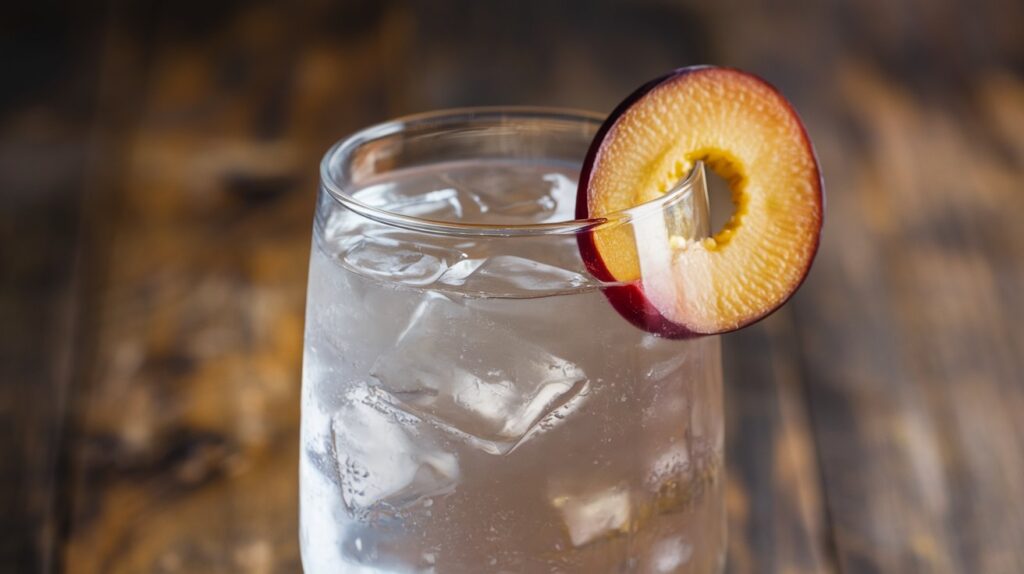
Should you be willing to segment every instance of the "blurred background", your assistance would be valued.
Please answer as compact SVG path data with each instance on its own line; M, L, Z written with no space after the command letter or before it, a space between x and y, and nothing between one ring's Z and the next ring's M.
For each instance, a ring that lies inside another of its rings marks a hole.
M741 67L766 77L796 104L816 145L827 183L828 202L822 250L805 286L784 309L763 323L724 338L728 418L730 573L798 572L1024 573L1024 119L1024 4L1016 0L714 1L310 1L287 3L198 0L63 3L43 0L4 7L0 40L0 572L299 572L297 517L298 398L306 269L319 158L332 142L360 127L408 113L465 105L530 104L608 110L640 84L677 66L708 63Z

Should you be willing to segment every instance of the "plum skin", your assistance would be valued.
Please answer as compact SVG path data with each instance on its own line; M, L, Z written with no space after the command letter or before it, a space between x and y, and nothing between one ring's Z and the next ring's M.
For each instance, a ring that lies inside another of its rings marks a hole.
M644 293L640 279L627 284L605 286L601 289L611 305L622 317L635 326L647 332L669 339L685 339L731 332L762 320L783 306L799 289L806 280L820 246L821 236L819 232L815 237L810 256L798 282L779 304L733 328L711 333L697 332L668 319L651 304ZM774 86L757 76L732 68L707 65L697 65L679 68L643 84L615 107L598 129L584 159L579 176L575 216L578 220L591 218L588 205L588 190L592 172L603 145L606 136L622 115L649 92L664 83L704 70L715 69L732 71L753 78L780 96L782 101L789 103ZM605 265L595 242L593 229L577 233L577 243L585 266L592 275L603 282L614 283L618 281ZM818 221L824 224L825 188L816 152L802 120L791 105L789 110L797 120L802 141L813 158L819 200L817 204Z

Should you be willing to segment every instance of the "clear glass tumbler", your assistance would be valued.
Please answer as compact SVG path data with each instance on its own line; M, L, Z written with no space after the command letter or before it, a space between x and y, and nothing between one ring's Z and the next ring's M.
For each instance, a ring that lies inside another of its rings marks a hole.
M707 194L700 166L674 189L653 201L599 220L574 220L577 175L601 117L560 110L483 108L418 115L366 129L335 145L323 159L309 279L302 397L301 462L301 550L307 574L345 573L720 572L725 550L723 427L719 338L673 340L653 335L623 319L610 304L604 292L622 285L603 283L588 273L576 241L602 225L651 240L698 240L708 233Z

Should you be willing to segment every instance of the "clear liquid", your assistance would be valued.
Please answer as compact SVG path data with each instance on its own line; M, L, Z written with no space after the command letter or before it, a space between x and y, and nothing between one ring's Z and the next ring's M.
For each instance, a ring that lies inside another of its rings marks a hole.
M381 226L339 208L317 224L310 270L302 405L301 542L306 573L661 572L710 573L720 570L725 544L720 356L717 337L675 342L641 332L618 316L585 270L573 237L503 240L500 245L461 238L431 237ZM362 201L420 217L492 223L521 223L570 220L575 199L575 172L562 166L479 162L444 165L405 174L357 193Z

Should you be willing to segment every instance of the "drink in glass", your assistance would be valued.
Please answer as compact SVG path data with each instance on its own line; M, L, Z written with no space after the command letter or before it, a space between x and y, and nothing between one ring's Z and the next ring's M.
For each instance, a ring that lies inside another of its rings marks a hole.
M670 220L676 234L701 239L709 229L702 167L659 199L600 219L576 220L576 178L602 118L584 113L536 109L472 109L411 117L365 130L336 145L323 160L310 268L302 390L301 547L306 573L673 572L706 574L721 571L725 547L722 385L718 337L673 340L640 330L615 311L604 292L617 286L589 274L577 240L595 229L618 229L635 236L654 234Z

